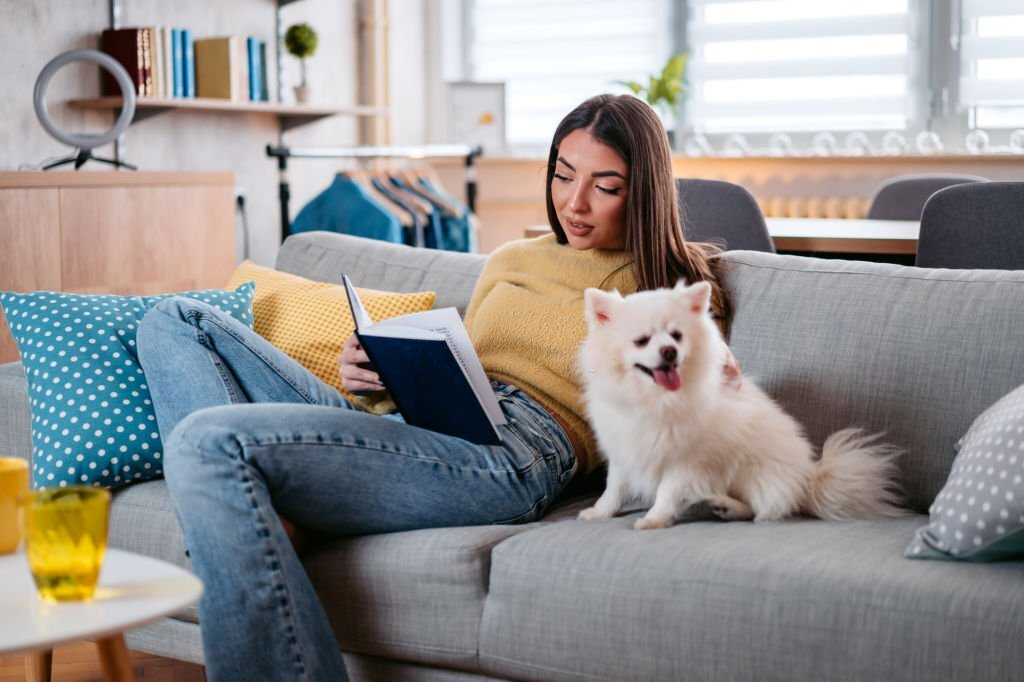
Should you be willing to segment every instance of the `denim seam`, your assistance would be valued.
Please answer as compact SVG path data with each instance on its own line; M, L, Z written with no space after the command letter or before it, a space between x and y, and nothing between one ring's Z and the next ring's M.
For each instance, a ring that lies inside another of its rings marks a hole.
M241 398L235 389L234 382L231 381L230 374L218 354L211 352L208 355L223 384L229 400L233 404L237 404L243 402ZM206 332L195 325L196 339L199 344L205 347L209 348Z
M267 440L249 437L239 437L238 441L245 448L252 446L263 447L284 444L318 446L341 446L382 453L395 454L427 463L442 465L452 470L488 474L509 475L518 476L533 468L538 462L544 462L543 458L536 459L528 466L521 469L489 469L477 467L470 467L456 466L447 460L431 457L397 448L386 448L370 444L364 444L357 441L348 441L335 439L325 440L321 438L309 439L303 437L282 439L278 438Z
M572 463L567 472L570 476L577 466L575 453L571 453L571 445L561 426L548 413L548 417L551 422L548 426L541 424L533 406L537 404L528 397L521 403L509 397L505 399L520 406L524 412L519 418L528 423L530 430L539 437L546 438L560 438L571 454ZM557 486L564 481L565 475L558 473L562 466L562 460L556 444L552 442L552 450L550 454L545 454L535 447L526 442L516 434L518 440L531 450L534 454L547 462L552 483ZM546 433L552 428L557 430L560 435L553 435ZM510 431L515 431L510 426Z
M309 404L320 405L321 403L299 386L268 357L247 343L244 338L236 334L230 328L226 326L215 316L206 316L201 310L191 309L186 312L186 318L192 318L197 329L201 329L198 325L198 321L207 321L213 324L236 340L257 357L289 385Z
M268 574L271 576L274 599L278 600L278 608L281 618L287 623L286 630L289 647L292 651L298 679L304 680L308 679L298 643L293 601L287 591L287 586L281 578L281 562L270 538L269 527L253 492L253 481L247 473L247 463L244 453L245 444L241 442L243 454L230 453L229 456L237 463L239 478L249 502L256 521L257 534L262 537L266 548L263 553Z

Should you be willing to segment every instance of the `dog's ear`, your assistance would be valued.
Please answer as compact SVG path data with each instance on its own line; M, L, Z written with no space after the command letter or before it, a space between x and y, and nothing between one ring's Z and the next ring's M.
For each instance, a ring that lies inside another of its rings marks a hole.
M692 312L698 314L707 313L710 307L711 285L705 281L700 281L684 289L688 301L687 304Z
M596 288L589 288L584 291L585 317L588 324L592 327L608 323L611 319L613 309L622 298L618 291L606 292Z

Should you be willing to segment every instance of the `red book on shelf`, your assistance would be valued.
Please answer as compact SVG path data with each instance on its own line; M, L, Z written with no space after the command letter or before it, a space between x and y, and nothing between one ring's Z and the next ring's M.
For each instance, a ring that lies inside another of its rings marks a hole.
M119 29L105 29L101 34L100 49L116 59L127 71L135 87L136 94L140 96L148 95L147 82L150 78L148 62L146 51L148 49L147 30L140 28L123 28ZM101 72L101 94L106 95L121 95L121 90L112 74L104 69Z

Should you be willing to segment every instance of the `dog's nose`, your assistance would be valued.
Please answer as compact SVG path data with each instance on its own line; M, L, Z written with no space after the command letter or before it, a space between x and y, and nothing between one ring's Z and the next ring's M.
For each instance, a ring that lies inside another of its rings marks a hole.
M673 346L663 346L660 350L660 354L662 358L666 361L671 362L675 360L677 356L677 349Z

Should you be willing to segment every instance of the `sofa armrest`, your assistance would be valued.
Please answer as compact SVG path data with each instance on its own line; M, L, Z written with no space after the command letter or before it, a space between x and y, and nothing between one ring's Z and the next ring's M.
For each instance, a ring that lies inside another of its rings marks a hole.
M31 455L31 420L29 407L28 386L21 363L0 364L0 456L17 456L29 460Z

